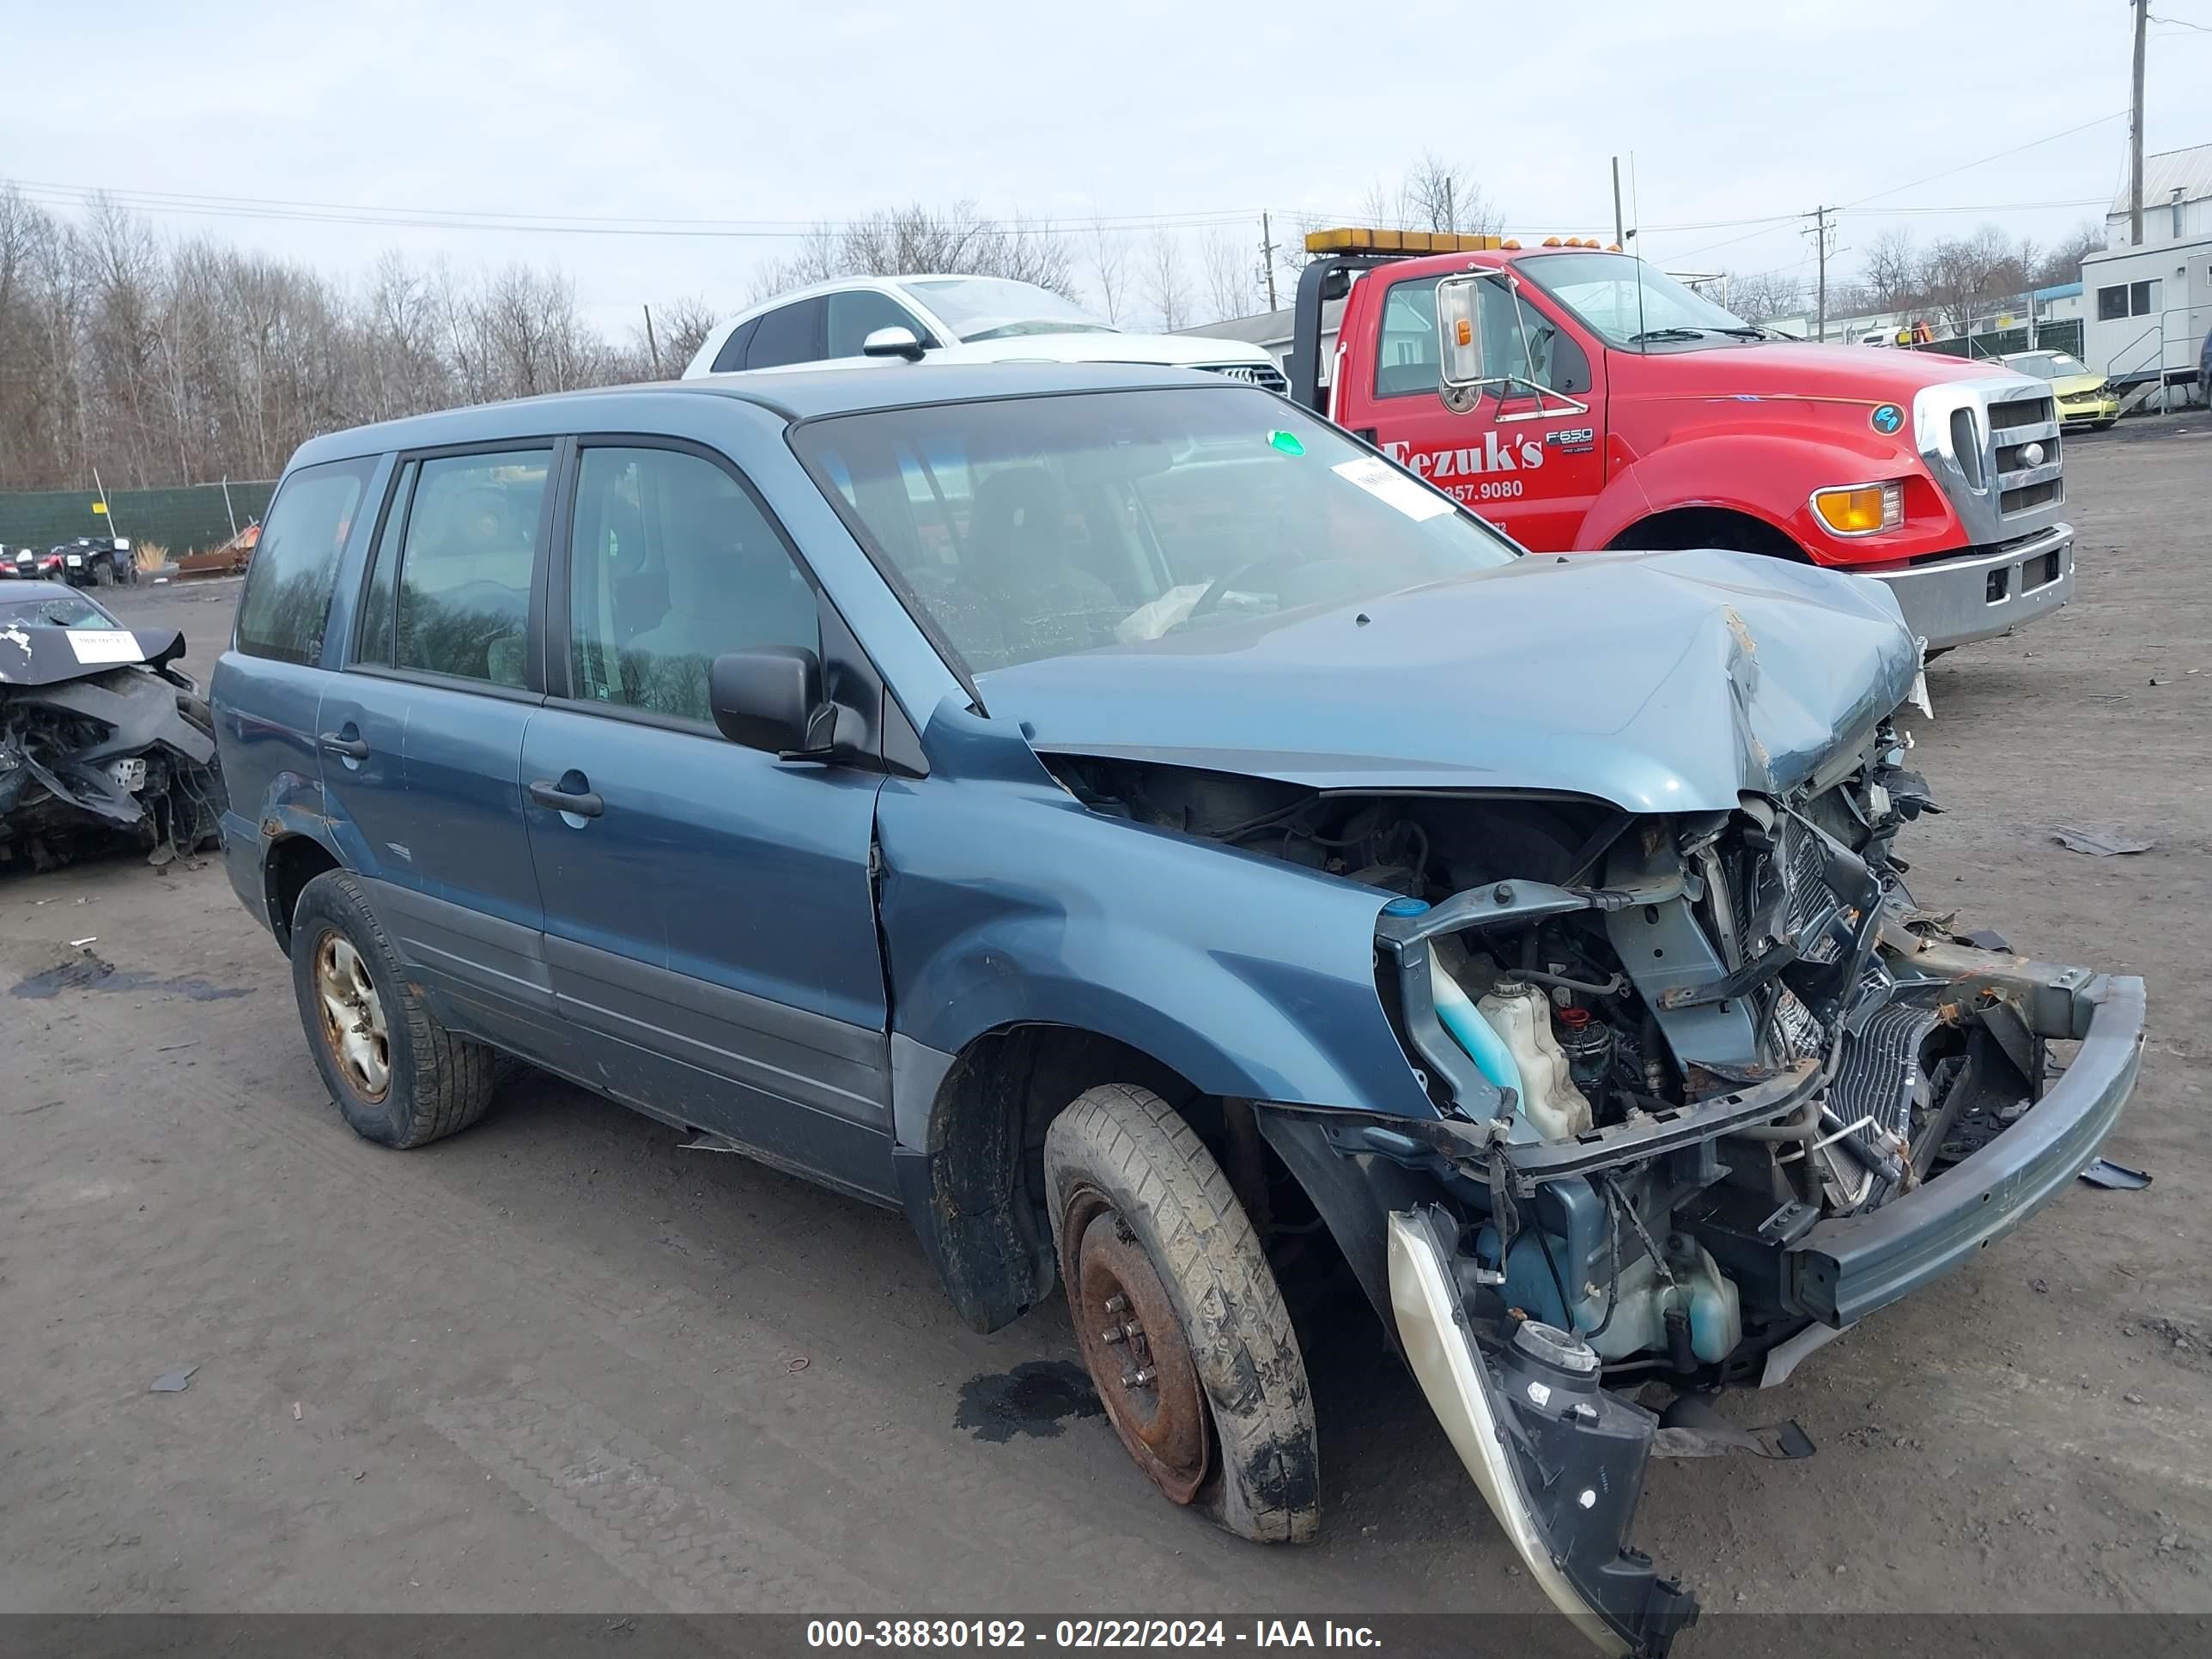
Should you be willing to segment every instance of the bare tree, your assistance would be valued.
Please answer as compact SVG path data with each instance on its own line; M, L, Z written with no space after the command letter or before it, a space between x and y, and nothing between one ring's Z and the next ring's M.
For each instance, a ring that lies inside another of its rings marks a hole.
M1908 309L1923 297L1926 283L1923 256L1909 229L1896 228L1881 233L1869 244L1862 262L1859 282L1877 310Z
M1200 248L1201 264L1212 321L1249 315L1257 308L1254 268L1242 246L1216 229L1210 229L1202 236Z
M1158 317L1160 328L1167 331L1177 331L1189 324L1191 305L1180 242L1174 234L1164 228L1154 230L1147 244L1145 270L1146 296Z
M2037 286L2052 286L2081 281L2082 260L2088 255L2103 250L2106 244L2103 228L2085 220L2044 255L2036 275Z
M1804 307L1804 291L1801 281L1792 273L1773 270L1748 273L1728 273L1725 276L1725 300L1729 309L1748 321L1759 322L1796 313Z
M1094 216L1089 239L1090 273L1108 322L1119 324L1127 297L1127 253L1116 233L1109 231L1102 220Z
M720 314L702 295L690 295L661 304L653 309L653 342L647 341L641 326L630 347L641 372L653 372L653 343L657 343L658 373L670 376L680 375L720 320Z
M2033 272L2040 261L2033 243L2012 241L1998 227L1987 225L1970 235L1940 240L1930 246L1924 265L1925 301L1954 333L1966 334L1972 321L1983 314L1992 302L2025 293L2033 284Z
M785 292L843 274L839 235L833 226L823 222L811 228L800 237L797 249L790 255L756 269L749 287L749 302L758 303Z
M1503 221L1469 169L1425 152L1419 161L1394 181L1373 180L1364 195L1359 210L1363 222L1392 228L1495 234Z
M916 205L881 210L840 228L822 224L807 233L794 254L762 268L752 284L757 301L811 283L842 276L915 273L975 274L1024 281L1073 298L1073 254L1064 234L1018 214L1009 222L984 218L971 202L963 201L945 210Z
M1407 228L1455 232L1494 233L1500 219L1470 171L1460 164L1446 162L1425 150L1418 163L1407 173L1400 186L1402 218Z

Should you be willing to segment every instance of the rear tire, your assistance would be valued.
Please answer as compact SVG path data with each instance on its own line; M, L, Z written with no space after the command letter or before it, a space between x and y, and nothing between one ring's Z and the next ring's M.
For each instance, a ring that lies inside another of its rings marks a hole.
M1078 1341L1116 1432L1139 1466L1171 1501L1200 1505L1227 1530L1257 1542L1309 1542L1319 1531L1319 1491L1316 1428L1304 1364L1279 1286L1255 1234L1220 1167L1193 1130L1156 1094L1132 1085L1106 1085L1086 1091L1048 1126L1043 1163L1054 1240Z
M494 1050L448 1032L428 1010L405 975L360 884L349 872L333 869L313 878L302 890L294 912L291 940L294 988L311 1053L344 1120L362 1138L397 1149L417 1147L466 1128L482 1118L494 1090Z

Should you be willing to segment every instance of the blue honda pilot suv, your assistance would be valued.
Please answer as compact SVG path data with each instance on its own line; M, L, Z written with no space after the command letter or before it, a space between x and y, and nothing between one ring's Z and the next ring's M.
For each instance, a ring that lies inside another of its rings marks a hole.
M1933 802L1893 715L1916 690L1919 650L1879 585L1824 570L1712 550L1534 558L1354 438L1264 391L1192 373L1097 366L889 366L580 393L424 416L313 441L282 480L213 686L235 890L288 952L308 1044L344 1120L372 1141L411 1148L468 1127L487 1109L499 1055L519 1057L690 1133L907 1213L961 1316L988 1331L1064 1288L1078 1341L1119 1438L1163 1493L1256 1540L1304 1540L1319 1524L1315 1417L1283 1288L1332 1271L1356 1278L1537 1582L1601 1646L1660 1652L1697 1603L1624 1540L1650 1452L1735 1443L1695 1389L1781 1375L1820 1341L1965 1261L2067 1187L2112 1127L2136 1075L2142 982L1978 948L1912 904L1893 843ZM1617 1390L1658 1378L1684 1391L1662 1418Z

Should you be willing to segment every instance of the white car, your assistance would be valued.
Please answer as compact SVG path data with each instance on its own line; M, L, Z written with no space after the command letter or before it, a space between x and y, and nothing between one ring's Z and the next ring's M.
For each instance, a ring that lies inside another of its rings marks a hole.
M711 331L684 372L685 380L714 374L836 362L848 364L904 356L948 363L1010 362L1121 362L1192 367L1286 392L1287 380L1275 359L1256 344L1197 337L1127 333L1090 315L1063 296L1024 282L973 276L921 275L838 279L813 285L756 307ZM913 346L902 350L879 340L875 353L863 352L870 336L887 328L908 330Z

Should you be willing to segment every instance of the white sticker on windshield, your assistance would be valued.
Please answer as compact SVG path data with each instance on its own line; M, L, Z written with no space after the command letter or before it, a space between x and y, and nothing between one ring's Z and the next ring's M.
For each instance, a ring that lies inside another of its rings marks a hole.
M67 629L66 635L80 664L136 663L144 660L133 633L118 629Z
M1453 511L1451 501L1425 489L1376 457L1364 457L1334 465L1331 471L1418 522Z

